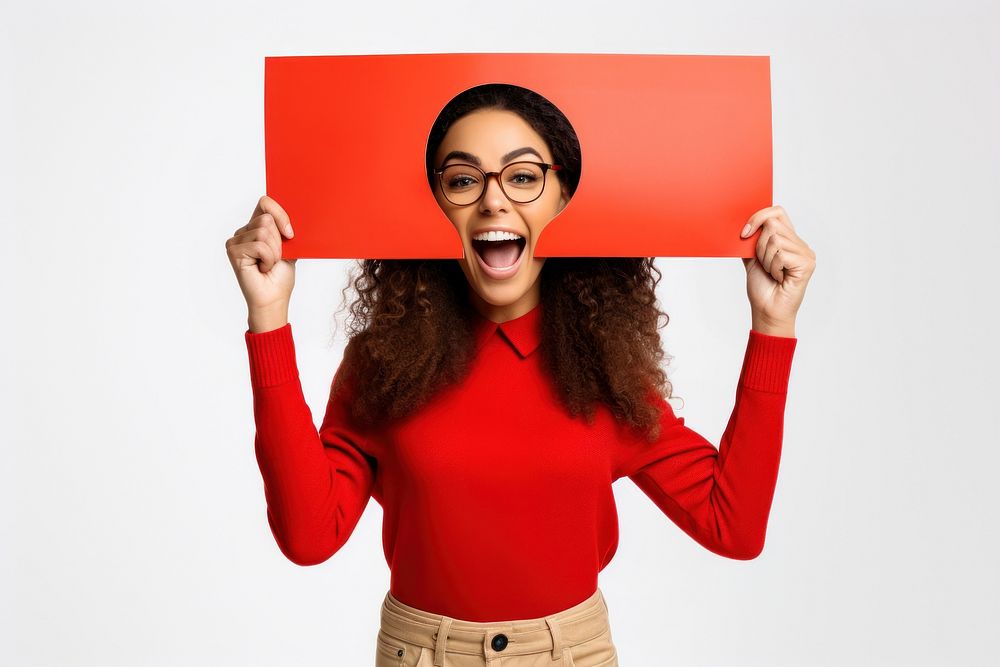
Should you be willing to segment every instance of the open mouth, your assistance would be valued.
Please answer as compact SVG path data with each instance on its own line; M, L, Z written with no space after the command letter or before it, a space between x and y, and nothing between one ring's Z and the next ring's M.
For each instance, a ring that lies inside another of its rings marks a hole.
M513 269L520 259L527 242L523 236L515 240L500 240L496 241L480 240L472 240L472 246L482 264L489 268L501 271Z

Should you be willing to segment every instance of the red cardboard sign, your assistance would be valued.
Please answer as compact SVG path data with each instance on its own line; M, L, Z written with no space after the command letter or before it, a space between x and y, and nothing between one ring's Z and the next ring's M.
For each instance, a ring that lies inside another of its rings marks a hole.
M267 193L287 211L296 235L283 243L283 258L462 258L463 248L458 233L438 205L428 185L424 161L429 131L441 109L458 93L482 83L501 82L526 87L546 97L568 117L580 140L582 165L579 186L566 208L548 224L538 241L534 256L682 256L753 257L755 238L739 239L739 232L753 212L772 205L770 66L769 56L490 53L265 57L265 136Z

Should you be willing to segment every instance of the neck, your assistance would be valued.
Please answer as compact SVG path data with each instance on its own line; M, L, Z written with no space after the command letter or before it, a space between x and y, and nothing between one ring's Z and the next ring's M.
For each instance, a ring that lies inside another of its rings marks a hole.
M518 318L528 313L540 303L541 293L539 281L536 281L532 288L513 303L500 305L491 304L483 299L470 285L469 290L470 302L480 315L494 322L501 323Z

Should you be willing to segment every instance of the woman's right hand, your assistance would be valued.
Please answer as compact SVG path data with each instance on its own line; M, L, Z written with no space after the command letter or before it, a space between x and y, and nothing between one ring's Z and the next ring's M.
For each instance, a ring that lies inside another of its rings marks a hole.
M227 253L248 307L251 330L255 332L270 330L284 325L287 321L288 306L294 284L295 260L281 260L282 235L291 239L293 234L288 216L276 201L265 195L260 198L248 224L236 230L226 242Z

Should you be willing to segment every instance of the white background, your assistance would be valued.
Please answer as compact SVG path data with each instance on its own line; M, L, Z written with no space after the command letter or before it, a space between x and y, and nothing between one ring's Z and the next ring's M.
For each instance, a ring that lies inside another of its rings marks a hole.
M4 273L0 577L0 662L6 665L370 665L388 573L380 545L381 509L373 500L348 544L325 564L304 569L285 560L272 540L254 454L252 406L245 345L246 308L225 252L224 240L248 218L263 190L263 58L268 55L464 52L555 52L771 55L775 198L819 257L795 331L799 339L789 388L782 464L764 552L754 561L727 560L701 548L668 520L626 477L615 484L621 519L620 551L601 577L622 665L974 665L993 659L998 610L997 376L996 262L1000 225L1000 60L998 11L993 3L844 2L552 3L188 3L177 0L157 7L126 2L4 4L0 18L0 139ZM686 423L717 444L730 412L750 322L743 265L737 258L662 259L661 301L673 319L663 333ZM349 261L300 260L291 314L304 390L318 422L343 346L342 325L330 340Z

